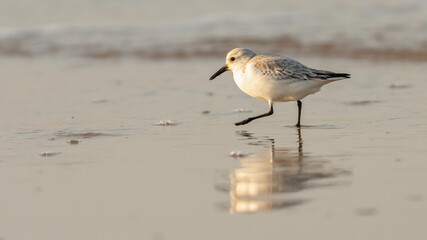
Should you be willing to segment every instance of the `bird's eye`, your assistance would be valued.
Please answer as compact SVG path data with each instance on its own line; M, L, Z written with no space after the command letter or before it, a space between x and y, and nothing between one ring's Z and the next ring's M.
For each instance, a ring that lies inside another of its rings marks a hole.
M231 57L230 60L233 61L235 60L235 57Z

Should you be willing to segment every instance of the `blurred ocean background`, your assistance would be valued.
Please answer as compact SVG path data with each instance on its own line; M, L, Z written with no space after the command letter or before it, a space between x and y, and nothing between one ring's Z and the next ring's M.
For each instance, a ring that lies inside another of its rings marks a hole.
M26 0L3 0L0 4L0 57L18 56L23 57L81 57L95 59L122 58L130 57L141 58L169 58L223 56L228 50L237 46L242 46L269 51L289 52L293 54L324 55L363 58L402 59L427 60L427 2L423 0L408 0L346 1L332 0L307 2L294 0L284 1L186 1L86 0L67 1L41 0L36 1Z

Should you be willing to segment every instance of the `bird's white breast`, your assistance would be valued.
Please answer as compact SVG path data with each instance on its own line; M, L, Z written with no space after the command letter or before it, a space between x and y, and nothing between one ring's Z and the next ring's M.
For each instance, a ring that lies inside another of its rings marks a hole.
M257 70L249 64L243 69L237 71L233 71L233 76L237 85L242 91L251 96L259 99L268 100L275 102L282 102L299 100L310 94L317 92L323 84L316 80L295 81L291 79L287 80L276 77L273 75L267 75Z
M287 90L286 92L285 82L279 83L276 79L271 76L264 75L260 72L255 70L251 65L247 65L245 69L239 71L233 72L233 76L235 81L237 85L242 91L251 96L259 99L275 101L291 101L296 100L290 96L286 96Z
M266 83L262 84L263 80L263 78L259 78L255 76L249 72L240 70L241 71L237 71L233 72L234 81L241 90L247 94L253 97L265 100L269 100L268 94L265 90L269 87L265 84Z

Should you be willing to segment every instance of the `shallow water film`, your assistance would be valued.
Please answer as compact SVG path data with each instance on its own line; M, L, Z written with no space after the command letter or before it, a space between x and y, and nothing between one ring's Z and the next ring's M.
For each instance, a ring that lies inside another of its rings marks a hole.
M299 1L271 4L255 1L193 3L191 9L181 2L166 4L149 1L144 4L126 0L123 5L108 1L77 1L72 5L63 1L52 7L47 1L23 1L34 14L30 14L13 0L0 3L0 20L5 24L0 27L0 154L0 240L122 239L361 239L426 239L425 224L427 220L427 130L426 1L374 1L344 2L332 0L308 5ZM302 127L296 128L297 106L296 102L276 103L273 115L237 127L234 123L268 111L267 102L246 95L237 88L229 71L209 82L209 77L224 64L226 52L235 47L248 47L257 52L271 52L294 58L310 67L351 74L351 78L325 85L319 93L303 98ZM169 10L170 14L158 14L160 9Z

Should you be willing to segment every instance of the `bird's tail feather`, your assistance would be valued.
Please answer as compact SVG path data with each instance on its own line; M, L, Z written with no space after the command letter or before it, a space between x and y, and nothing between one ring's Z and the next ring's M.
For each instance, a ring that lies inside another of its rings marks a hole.
M351 75L346 73L333 73L329 75L328 78L350 78Z
M335 73L331 74L327 76L326 77L327 80L339 80L343 79L350 78L350 74L344 73Z
M350 74L346 73L336 73L328 71L316 70L315 69L315 73L319 78L327 80L339 80L343 79L350 78Z

